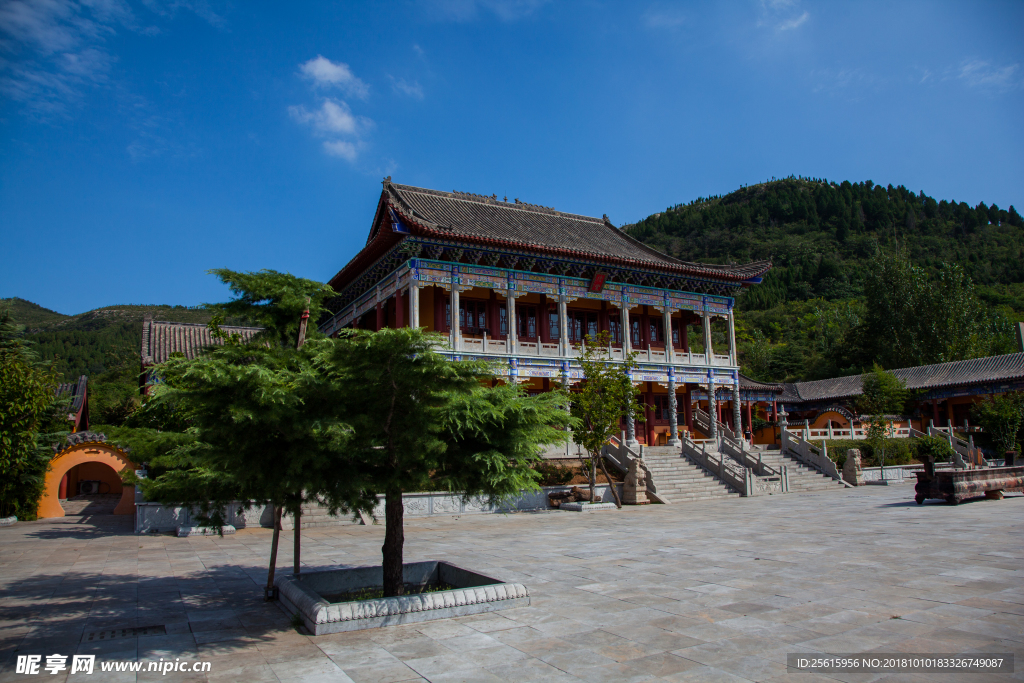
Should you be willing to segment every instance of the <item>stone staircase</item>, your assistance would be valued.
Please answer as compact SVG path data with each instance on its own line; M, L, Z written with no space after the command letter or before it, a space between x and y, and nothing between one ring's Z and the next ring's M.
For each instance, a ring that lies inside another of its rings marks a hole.
M844 490L844 485L808 466L791 456L782 454L779 450L760 450L754 451L755 457L760 453L762 462L777 470L784 464L787 468L790 492L795 493L811 491L834 490Z
M739 497L740 494L734 491L722 482L682 456L679 448L665 447L644 448L644 460L657 489L657 495L672 504L680 503L689 501Z

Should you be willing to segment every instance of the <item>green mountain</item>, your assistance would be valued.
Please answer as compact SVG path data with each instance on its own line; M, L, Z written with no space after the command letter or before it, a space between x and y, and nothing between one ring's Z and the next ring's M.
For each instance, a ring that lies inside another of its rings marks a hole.
M622 229L648 245L685 260L718 264L771 258L774 266L761 285L752 287L739 295L737 322L745 370L765 380L813 379L857 371L874 360L865 349L844 352L842 362L828 355L838 329L857 327L866 315L865 285L881 252L901 251L931 282L938 282L944 264L959 264L974 283L974 296L994 317L993 340L984 353L1013 351L1008 321L1024 319L1024 220L1015 208L941 200L900 187L791 177L673 206Z
M161 305L127 305L103 307L75 315L63 315L20 298L0 299L0 307L9 308L15 321L25 327L25 335L33 344L34 349L44 361L54 361L65 381L71 381L84 374L93 377L101 375L114 366L122 366L132 358L138 363L141 344L141 322L147 316L162 320L207 323L212 315L204 309Z

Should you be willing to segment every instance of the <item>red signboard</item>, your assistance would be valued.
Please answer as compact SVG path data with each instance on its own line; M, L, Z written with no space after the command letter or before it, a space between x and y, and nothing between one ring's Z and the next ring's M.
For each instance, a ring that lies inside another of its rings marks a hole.
M601 292L602 291L608 276L607 273L598 271L594 275L589 286L589 291L595 293Z

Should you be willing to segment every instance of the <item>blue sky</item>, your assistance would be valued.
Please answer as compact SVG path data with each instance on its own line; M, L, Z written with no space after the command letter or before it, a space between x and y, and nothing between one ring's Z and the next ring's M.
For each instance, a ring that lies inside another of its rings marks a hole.
M232 2L201 0L0 0L0 297L19 296L67 314L119 303L197 304L227 297L207 268L276 269L326 281L364 244L385 174L406 184L505 196L627 224L677 203L789 174L899 184L941 198L1024 208L1024 3L743 1L718 3L622 2L545 2L541 0L430 0L387 3Z

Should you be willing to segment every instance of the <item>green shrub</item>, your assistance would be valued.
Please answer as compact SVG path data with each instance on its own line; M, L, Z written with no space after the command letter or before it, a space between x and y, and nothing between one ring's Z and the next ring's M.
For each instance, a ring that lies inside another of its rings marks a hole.
M836 464L838 468L842 468L846 460L847 450L852 449L859 449L861 453L861 462L863 467L879 467L879 459L872 444L865 440L855 440L843 439L826 441L829 456ZM884 439L885 458L885 466L910 464L915 461L919 438L904 438L902 439Z
M576 470L571 466L562 466L556 463L547 461L536 464L534 468L541 476L541 480L537 483L542 486L557 486L566 484L575 476Z

